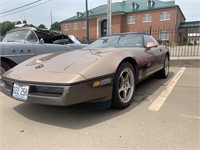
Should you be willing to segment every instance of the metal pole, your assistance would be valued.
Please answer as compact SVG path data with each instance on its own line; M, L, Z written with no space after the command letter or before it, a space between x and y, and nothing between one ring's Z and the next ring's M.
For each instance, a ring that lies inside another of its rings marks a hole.
M86 5L86 41L88 45L89 43L89 25L88 12L88 1L87 0L85 1Z
M112 34L111 32L112 26L112 22L111 24L112 20L112 13L111 6L112 0L107 0L107 35L111 35Z
M52 12L51 10L51 26L53 23Z

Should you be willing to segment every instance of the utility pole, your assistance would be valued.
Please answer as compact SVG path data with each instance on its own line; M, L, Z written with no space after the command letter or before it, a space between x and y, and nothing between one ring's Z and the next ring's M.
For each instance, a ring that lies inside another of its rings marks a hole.
M53 24L52 11L50 12L51 18L51 26Z
M111 6L112 0L107 0L107 35L111 35L112 33L111 34L112 28L112 13Z
M89 43L89 26L88 13L88 1L87 0L85 1L86 7L86 41L88 45Z

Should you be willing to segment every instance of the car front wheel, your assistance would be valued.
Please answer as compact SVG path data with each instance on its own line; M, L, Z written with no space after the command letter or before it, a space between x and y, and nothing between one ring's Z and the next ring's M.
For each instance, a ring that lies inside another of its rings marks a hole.
M1 78L3 74L4 73L11 68L6 62L2 61L1 60L0 73L0 80L1 82Z
M113 93L112 102L112 106L116 108L125 108L129 106L133 100L134 93L135 89L135 74L133 66L128 62L124 62L119 66L114 79Z

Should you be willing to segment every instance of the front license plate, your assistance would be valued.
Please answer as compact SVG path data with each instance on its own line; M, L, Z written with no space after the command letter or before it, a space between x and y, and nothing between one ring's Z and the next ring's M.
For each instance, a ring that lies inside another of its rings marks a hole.
M21 100L26 101L28 97L29 87L28 85L22 85L14 83L13 87L12 96L17 99Z

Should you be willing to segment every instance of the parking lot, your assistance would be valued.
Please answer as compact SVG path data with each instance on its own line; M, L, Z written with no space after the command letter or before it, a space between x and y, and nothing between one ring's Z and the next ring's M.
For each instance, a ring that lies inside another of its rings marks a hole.
M138 150L142 149L146 150L165 150L172 149L195 150L200 149L200 76L200 69L189 67L171 67L169 78L162 80L152 77L141 83L137 87L133 103L128 108L123 110L111 109L89 110L79 109L75 107L58 107L24 103L13 100L0 93L0 133L1 137L0 142L0 149L5 150L25 150L29 149L40 150L62 150L69 149L92 150L101 149L116 150L120 149L124 150Z

